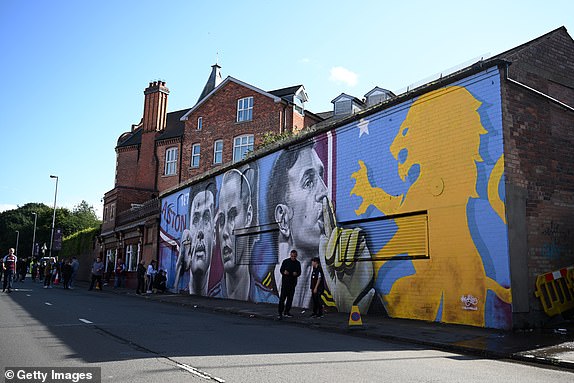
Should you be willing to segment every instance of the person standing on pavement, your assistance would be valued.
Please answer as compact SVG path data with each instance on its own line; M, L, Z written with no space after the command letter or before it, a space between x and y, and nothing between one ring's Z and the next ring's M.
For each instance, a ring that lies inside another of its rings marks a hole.
M313 313L311 317L323 318L323 309L321 300L321 296L324 290L324 275L320 263L320 258L315 256L312 260L312 267L310 283L310 287L312 291L312 305Z
M145 284L145 277L146 273L145 262L142 258L138 264L136 272L137 274L137 285L136 294L140 295L141 294L146 291Z
M147 289L146 293L151 295L153 287L153 284L157 270L155 267L156 260L152 260L150 264L147 269L146 275L147 279Z
M280 272L282 276L282 281L281 290L278 308L279 316L280 320L284 316L288 318L292 317L290 312L297 283L297 279L301 273L301 265L297 258L298 254L296 250L292 249L290 253L290 257L283 260L280 268Z
M4 274L3 263L3 259L4 258L0 257L0 281L2 281Z
M95 284L100 286L100 290L103 290L102 275L103 277L104 268L104 264L99 256L98 256L95 262L93 263L92 268L92 274L91 283L89 289L90 290L92 290Z
M63 288L65 289L69 289L70 287L70 283L72 272L72 267L71 262L69 259L65 259L61 267L61 271L63 283Z
M51 288L53 265L52 261L48 260L47 260L45 264L44 271L44 286L42 286L46 289Z
M16 270L17 258L14 252L14 248L10 248L8 254L3 259L3 271L4 275L3 292L7 289L10 294L13 288L13 281Z
M79 261L76 259L78 258L74 256L73 258L72 256L71 268L72 266L72 272L70 280L69 287L71 289L73 289L74 284L79 268Z
M126 267L121 257L118 257L115 268L114 288L117 288L122 287L122 284L126 285L125 284L125 275Z

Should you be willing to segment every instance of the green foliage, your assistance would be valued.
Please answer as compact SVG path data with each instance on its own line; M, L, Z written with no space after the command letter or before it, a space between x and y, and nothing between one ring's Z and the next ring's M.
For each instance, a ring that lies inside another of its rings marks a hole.
M18 247L17 251L19 256L28 257L32 257L32 242L34 231L34 217L33 213L37 213L35 237L35 241L41 248L44 243L48 249L50 240L53 214L53 208L41 203L28 203L16 209L5 211L0 213L0 255L5 255L10 247L16 248L18 238ZM65 237L87 228L99 227L100 223L94 211L93 207L83 201L71 211L66 208L57 208L55 216L55 228L61 228Z
M93 249L95 238L100 232L99 227L92 227L77 232L63 239L62 249L59 255L60 258L70 258L74 256L78 256L82 254L91 253Z
M266 147L273 144L273 143L289 139L290 138L294 136L293 132L289 131L285 131L282 133L268 132L264 134L263 134L261 143L259 147L260 148Z

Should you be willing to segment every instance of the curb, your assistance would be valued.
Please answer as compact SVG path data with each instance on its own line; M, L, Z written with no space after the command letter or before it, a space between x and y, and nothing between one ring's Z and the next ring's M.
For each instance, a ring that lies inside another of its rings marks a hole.
M535 365L540 365L550 367L557 367L574 371L574 362L552 358L546 358L528 354L529 351L511 353L452 344L433 341L429 341L408 337L370 332L368 324L364 324L360 327L352 327L332 324L327 322L312 322L303 318L292 318L284 321L290 324L329 332L338 333L373 339L381 339L401 343L414 344L444 351L453 352L498 360L505 359ZM161 295L151 295L143 294L139 297L158 302L199 309L205 312L210 312L231 314L249 318L277 321L275 314L265 314L249 309L238 309L232 305L225 307L218 305L203 305L199 303L174 301L166 298L179 296L177 294ZM114 294L137 297L136 293L132 294L124 289L120 290L106 290Z

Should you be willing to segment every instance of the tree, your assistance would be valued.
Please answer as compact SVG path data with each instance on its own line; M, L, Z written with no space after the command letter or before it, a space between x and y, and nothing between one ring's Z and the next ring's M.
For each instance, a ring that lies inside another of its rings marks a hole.
M18 255L24 257L30 257L32 254L32 242L34 227L34 215L31 213L37 213L36 232L35 241L41 247L45 242L47 249L49 246L53 213L53 208L41 203L29 203L15 209L0 213L0 255L5 255L10 247L16 248L17 231L19 231L18 251ZM92 206L88 205L87 201L83 201L73 208L73 212L66 208L56 208L55 227L62 229L63 235L68 236L78 231L99 226L100 222L97 217Z

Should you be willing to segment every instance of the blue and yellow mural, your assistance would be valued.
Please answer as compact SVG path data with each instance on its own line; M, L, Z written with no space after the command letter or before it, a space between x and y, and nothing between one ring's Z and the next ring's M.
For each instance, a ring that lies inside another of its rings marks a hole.
M498 328L511 328L511 301L507 230L505 213L504 166L499 71L493 68L448 86L358 119L305 142L274 153L164 198L164 204L175 205L187 193L186 227L179 236L170 234L167 216L162 213L162 238L168 238L162 246L162 263L168 270L168 286L178 292L184 285L192 294L275 303L281 287L278 267L292 249L297 249L302 268L293 303L297 307L309 307L311 294L309 280L312 257L319 256L326 278L325 303L347 313L356 304L363 313Z

